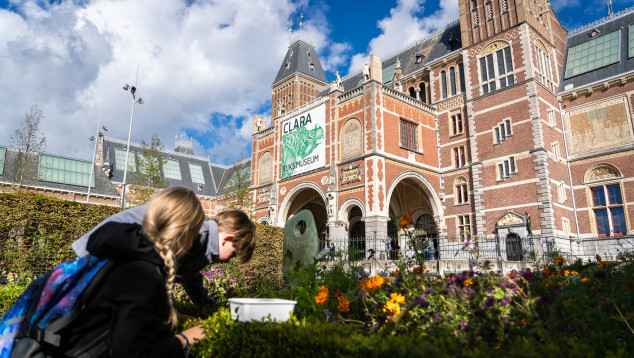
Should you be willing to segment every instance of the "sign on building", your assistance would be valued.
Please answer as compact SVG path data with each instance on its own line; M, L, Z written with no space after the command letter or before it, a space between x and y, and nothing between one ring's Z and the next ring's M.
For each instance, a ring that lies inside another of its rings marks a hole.
M282 179L325 166L325 145L324 141L325 121L325 103L319 106L283 122L282 127Z

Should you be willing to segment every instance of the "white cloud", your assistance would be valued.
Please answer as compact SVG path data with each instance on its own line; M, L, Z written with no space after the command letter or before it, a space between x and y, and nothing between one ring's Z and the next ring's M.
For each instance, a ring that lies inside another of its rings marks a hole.
M287 20L296 7L288 0L238 0L194 1L189 7L183 0L137 0L133 1L103 0L84 1L80 4L65 0L42 8L39 1L14 2L9 11L0 9L0 98L4 99L0 112L0 145L7 145L11 134L32 104L38 104L45 114L43 125L47 138L47 152L86 159L92 152L92 144L86 139L94 134L99 108L103 110L102 121L109 129L108 135L123 139L127 137L132 97L120 88L125 83L133 84L139 66L137 98L142 97L145 104L135 106L132 140L139 142L143 138L148 140L155 131L167 147L171 149L173 135L177 129L188 129L209 151L196 153L203 156L211 155L213 160L231 163L250 148L251 130L251 114L267 110L270 99L270 85L287 48ZM217 120L213 114L221 114L232 121Z
M381 34L371 40L365 53L355 54L350 61L349 73L360 71L364 63L368 61L370 53L382 57L388 56L408 44L424 37L445 26L459 17L458 4L457 0L439 0L438 8L434 13L423 16L425 8L425 0L398 0L396 6L390 10L390 15L378 21L376 26L381 30Z

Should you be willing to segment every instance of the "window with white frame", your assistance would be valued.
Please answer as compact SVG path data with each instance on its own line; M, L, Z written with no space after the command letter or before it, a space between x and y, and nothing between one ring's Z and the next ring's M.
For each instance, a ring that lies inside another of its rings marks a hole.
M454 114L450 116L451 126L451 135L458 135L463 133L464 131L464 126L463 122L462 113L459 112Z
M459 177L455 180L454 187L454 203L458 205L460 204L464 204L469 202L469 198L468 185L467 180L463 177Z
M479 58L482 94L487 94L514 84L513 64L512 62L511 47L507 45L506 47L497 50L484 55Z
M564 217L563 216L561 220L562 224L562 228L563 234L567 236L568 235L570 234L570 222L568 218Z
M126 150L119 149L115 149L115 166L117 170L125 170L126 156ZM128 154L128 172L136 172L136 164L134 152L130 151Z
M501 142L506 140L508 137L512 136L511 123L511 119L507 119L495 126L493 131L494 135L494 143L497 144L501 143Z
M163 167L164 176L169 179L182 180L179 162L174 160L168 159L167 158Z
M508 158L504 160L500 163L498 163L498 181L500 181L504 180L509 177L513 174L517 173L516 168L515 158L513 157L508 157Z
M501 0L501 12L503 13L508 11L508 0Z
M466 163L465 158L466 160L465 153L465 148L464 146L461 146L453 148L453 156L454 166L455 168L459 168L465 166Z
M634 57L634 25L629 25L628 28L628 57Z
M605 184L591 188L592 196L592 208L595 215L597 227L597 234L600 236L619 236L627 233L627 229L625 219L623 202L620 185L618 184Z
M401 119L400 122L400 145L404 148L413 151L417 151L417 125L407 120Z
M565 186L564 182L559 182L557 183L558 201L559 203L563 203L567 201L567 195Z
M620 46L620 29L604 35L597 37L577 45L569 48L567 58L566 65L565 78L569 78L613 63L619 62Z
M554 142L551 144L553 153L554 159L555 162L559 162L561 160L559 143L558 142Z
M555 127L556 126L554 109L550 108L552 109L548 109L547 112L548 122L551 127Z
M457 228L457 232L461 241L469 241L471 238L471 223L470 216L468 215L458 215L456 218Z
M190 173L192 181L192 182L196 183L205 184L205 181L202 168L201 165L196 164L192 163L188 163L189 165Z
M550 58L547 51L545 46L541 41L537 40L535 45L537 61L538 81L550 90L552 91L554 90L552 78L552 74L550 62Z
M40 180L65 184L84 186L88 186L89 182L91 187L94 187L95 178L91 174L93 168L90 162L72 159L58 157L41 154L39 160L39 164L38 179Z

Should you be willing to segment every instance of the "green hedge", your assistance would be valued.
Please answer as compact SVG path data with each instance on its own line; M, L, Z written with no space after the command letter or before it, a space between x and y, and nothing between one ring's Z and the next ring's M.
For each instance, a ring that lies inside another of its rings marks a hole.
M74 241L80 237L104 219L120 211L120 208L67 201L25 193L16 194L0 194L0 265L0 272L12 272L18 275L19 279L33 278L39 276L58 264L76 257L70 245Z

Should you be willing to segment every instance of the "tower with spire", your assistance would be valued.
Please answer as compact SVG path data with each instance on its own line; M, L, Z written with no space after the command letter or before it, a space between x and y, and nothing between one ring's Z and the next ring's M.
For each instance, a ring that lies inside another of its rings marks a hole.
M298 107L315 99L318 92L328 83L316 51L313 40L302 33L301 28L302 20L300 20L300 31L296 34L292 36L292 21L290 30L291 36L289 46L280 68L272 85L272 109L271 107L272 118L276 118L281 116Z

